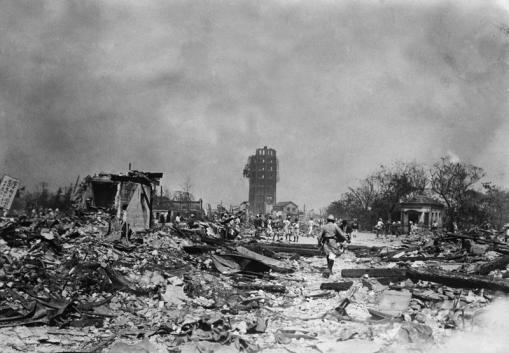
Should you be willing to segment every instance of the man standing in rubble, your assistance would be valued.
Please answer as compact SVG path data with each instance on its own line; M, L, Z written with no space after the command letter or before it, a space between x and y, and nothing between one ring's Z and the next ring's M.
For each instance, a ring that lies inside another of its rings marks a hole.
M131 231L128 222L128 220L127 205L123 205L122 207L121 220L121 238L123 238L129 241L130 239L130 235Z
M289 241L290 235L290 224L291 226L290 216L286 216L288 217L283 221L283 232L286 240Z
M311 217L308 222L308 236L311 237L313 236L313 232L314 224L313 218Z
M257 214L253 222L253 224L255 228L255 238L259 238L259 237L261 233L262 223L262 219L260 218L260 214Z
M326 256L327 266L327 270L323 274L324 277L329 277L332 272L333 267L335 258L343 253L344 249L343 243L347 241L346 235L338 226L335 222L335 219L333 215L329 215L327 218L327 222L322 228L320 235L318 239L318 244L323 250Z
M384 229L384 224L381 217L379 219L375 227L376 233L376 238L379 238L379 236L384 233L382 233Z

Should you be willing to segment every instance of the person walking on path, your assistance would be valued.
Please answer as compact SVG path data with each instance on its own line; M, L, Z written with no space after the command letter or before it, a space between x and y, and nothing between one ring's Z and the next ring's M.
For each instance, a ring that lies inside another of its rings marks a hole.
M327 223L322 228L320 235L318 239L318 244L325 254L327 263L327 269L322 276L329 277L332 272L333 265L336 257L340 256L344 250L344 244L347 240L346 234L339 228L335 222L334 216L330 215L327 218Z
M376 231L376 238L379 238L379 236L382 232L384 228L384 224L381 217L379 219L375 227Z
M359 224L357 219L355 218L354 218L351 226L352 228L352 236L355 237L357 236L359 229Z

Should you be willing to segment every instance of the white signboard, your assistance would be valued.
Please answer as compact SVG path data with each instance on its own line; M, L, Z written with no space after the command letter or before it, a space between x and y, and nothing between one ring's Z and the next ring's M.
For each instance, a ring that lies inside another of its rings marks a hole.
M15 197L17 191L19 186L19 180L5 175L0 183L0 208L4 210L9 210Z

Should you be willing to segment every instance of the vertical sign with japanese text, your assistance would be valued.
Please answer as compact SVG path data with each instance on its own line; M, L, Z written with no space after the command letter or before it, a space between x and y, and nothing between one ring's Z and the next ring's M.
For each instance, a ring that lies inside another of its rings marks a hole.
M9 210L15 197L17 191L19 186L19 180L6 175L2 179L0 183L0 208L4 210Z

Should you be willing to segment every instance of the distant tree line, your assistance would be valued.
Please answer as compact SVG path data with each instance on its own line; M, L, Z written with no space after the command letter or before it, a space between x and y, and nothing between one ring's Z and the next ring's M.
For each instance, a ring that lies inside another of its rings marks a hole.
M481 182L485 175L484 169L473 165L455 161L443 156L438 162L434 163L432 167L428 168L415 162L398 162L390 166L381 166L371 174L359 181L357 187L350 187L338 200L334 201L327 207L326 213L348 219L356 218L367 227L374 225L379 217L391 221L400 219L398 206L401 201L406 200L418 195L423 195L431 197L443 203L445 207L445 225L451 229L454 221L462 228L485 225L489 223L494 227L500 229L504 223L509 222L509 191L490 182Z
M14 213L25 212L29 213L32 210L40 211L46 209L58 209L62 211L70 210L72 206L71 200L73 191L73 186L72 184L66 187L60 187L55 191L50 190L47 182L41 182L31 191L26 190L26 187L19 190L11 208Z

